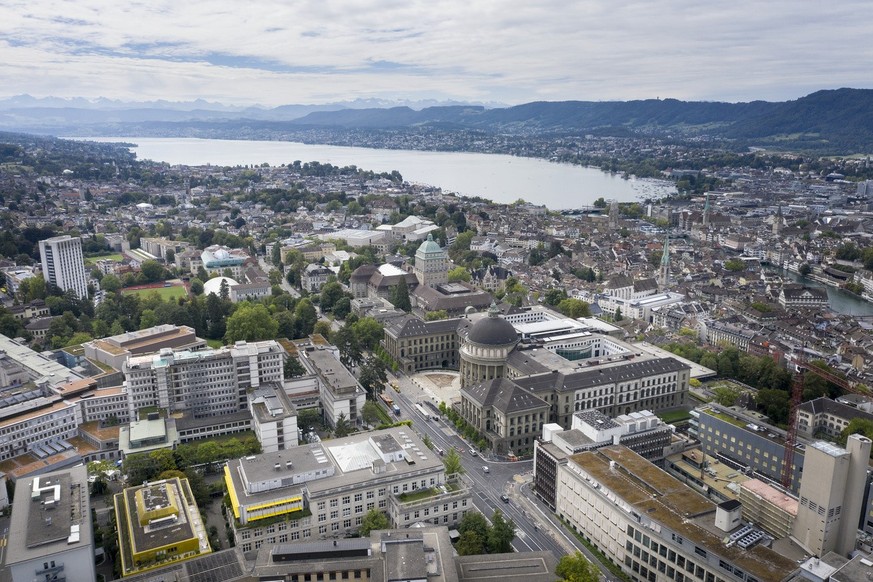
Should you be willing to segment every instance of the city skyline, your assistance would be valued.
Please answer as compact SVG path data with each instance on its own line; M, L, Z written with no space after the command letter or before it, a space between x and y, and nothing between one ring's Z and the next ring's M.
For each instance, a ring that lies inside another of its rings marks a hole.
M153 2L118 5L99 0L77 2L74 13L66 3L40 1L5 3L0 12L8 30L0 38L0 98L16 95L99 98L134 101L203 99L230 105L320 104L365 99L393 101L455 101L510 105L540 100L623 100L657 98L716 101L791 100L820 89L873 87L866 66L873 56L862 14L867 5L857 2L807 5L799 12L795 3L777 2L763 4L744 1L705 7L685 0L644 4L617 4L596 0L568 4L556 2L484 4L362 1L353 6L317 2L263 3L241 9L238 4Z

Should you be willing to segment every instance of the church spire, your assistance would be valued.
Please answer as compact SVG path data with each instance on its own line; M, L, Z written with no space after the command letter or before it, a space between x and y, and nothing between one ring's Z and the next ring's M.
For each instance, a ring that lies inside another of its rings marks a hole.
M705 204L703 212L703 227L708 229L710 221L710 200L708 192L705 199Z
M669 235L669 231L668 231L664 242L660 264L658 278L658 284L661 290L665 290L668 285L670 276Z

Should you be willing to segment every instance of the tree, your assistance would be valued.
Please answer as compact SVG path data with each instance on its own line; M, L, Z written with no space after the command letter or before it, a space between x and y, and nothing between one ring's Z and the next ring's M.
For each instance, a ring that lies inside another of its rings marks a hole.
M590 316L590 308L588 303L582 300L574 298L569 298L561 301L557 306L558 311L569 317L573 318L586 317Z
M358 339L351 326L347 324L333 334L333 343L338 349L340 353L340 361L347 367L358 365L363 361L363 354Z
M300 337L304 337L312 334L315 324L318 320L318 316L314 306L309 298L302 298L297 304L295 308L294 314L298 320L299 326Z
M729 407L735 405L742 392L742 391L738 386L732 385L728 385L726 386L719 386L713 389L713 395L715 396L715 400L718 404Z
M567 294L565 290L560 288L552 288L547 290L545 294L543 299L545 304L552 306L558 306L560 303L568 298Z
M330 322L322 319L319 319L316 323L313 330L313 335L320 335L326 339L324 340L330 341L332 336L333 331Z
M561 578L563 582L597 582L599 579L599 573L592 563L587 560L578 550L572 555L565 555L560 559L555 572Z
M289 356L284 365L284 378L294 378L306 374L306 370L296 356Z
M841 432L840 439L840 444L845 447L849 436L855 434L860 434L868 438L873 439L873 421L862 418L854 418L849 423L845 429Z
M107 292L114 292L118 291L121 287L121 282L116 275L110 273L104 276L100 281L100 285L101 289Z
M346 318L351 311L351 300L348 296L344 296L337 300L333 307L333 313L336 318L342 320Z
M620 307L616 307L616 310L614 316L614 320L617 321L622 321L623 319L623 315Z
M496 509L491 517L492 524L487 536L486 543L487 549L489 554L502 553L508 553L512 551L511 543L515 536L515 527L513 522L509 519L505 519L500 509Z
M374 400L380 388L387 380L385 365L383 361L377 357L370 356L361 367L359 377L360 384Z
M479 534L474 531L468 531L461 534L456 545L456 550L460 556L473 555L478 555L486 553L484 540Z
M459 454L455 448L449 448L443 459L446 475L463 474L465 471Z
M395 307L408 313L412 308L408 287L404 279L393 288L391 303L395 306Z
M465 267L460 265L453 268L448 271L448 280L451 282L456 282L460 281L469 282L471 281L471 276L470 271Z
M362 520L362 522L358 529L358 534L362 537L369 536L370 532L376 530L388 529L390 525L388 518L385 514L377 509L372 509L366 513Z
M799 270L799 274L803 277L805 277L809 275L812 271L812 267L807 263L804 263L800 265Z
M384 327L376 319L369 317L363 317L352 324L352 331L356 336L361 347L371 351L376 349L384 336Z
M344 412L341 412L338 417L334 429L334 433L336 437L341 438L349 435L353 430L353 428L346 416Z
M490 527L484 515L476 511L468 511L461 520L458 526L459 533L463 534L467 532L475 532L483 541L487 539Z
M278 241L273 244L271 254L271 262L275 267L280 267L282 263L281 245L282 244Z
M164 279L165 269L161 264L154 260L146 260L141 265L141 271L144 277L147 282L155 282Z
M324 284L321 291L319 304L323 312L331 312L336 304L345 294L341 285L337 281L333 280Z
M730 259L724 263L724 268L729 271L733 272L737 272L745 270L745 263L740 259Z
M265 306L261 304L242 303L237 309L227 320L225 338L230 344L239 341L255 341L271 339L277 337L278 323L272 316Z
M370 425L376 425L380 421L382 417L380 413L378 404L373 401L367 401L362 408L362 418L364 422Z
M190 281L190 290L192 294L197 295L202 295L204 291L204 283L199 278L195 278Z

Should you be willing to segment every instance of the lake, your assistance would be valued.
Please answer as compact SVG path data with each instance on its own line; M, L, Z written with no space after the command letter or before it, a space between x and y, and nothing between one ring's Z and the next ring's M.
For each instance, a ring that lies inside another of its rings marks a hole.
M587 207L600 197L626 202L662 197L675 192L673 184L667 181L644 179L626 179L593 168L554 163L542 159L493 154L396 150L305 144L295 142L169 138L116 137L112 138L86 138L98 142L128 142L138 144L134 149L138 158L190 166L211 165L226 166L270 164L274 165L315 161L341 166L354 165L361 169L379 172L399 171L407 182L436 186L446 191L468 196L477 196L501 203L512 203L520 198L555 210Z

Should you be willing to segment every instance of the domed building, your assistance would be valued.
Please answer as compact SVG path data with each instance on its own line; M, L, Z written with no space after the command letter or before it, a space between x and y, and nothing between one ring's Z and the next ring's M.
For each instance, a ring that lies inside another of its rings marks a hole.
M204 289L203 293L204 297L208 296L211 293L221 298L221 287L223 282L226 282L228 293L228 298L230 298L230 292L231 288L240 284L235 280L228 277L218 277L213 277L204 283Z
M461 388L478 384L486 380L505 377L507 358L518 342L518 335L514 326L501 317L496 304L492 303L488 311L488 316L479 320L466 330L459 330L461 342L460 351L460 370Z
M434 288L440 285L448 283L448 274L449 260L447 251L441 247L433 238L432 234L428 234L427 239L420 245L415 254L414 273L420 285Z

